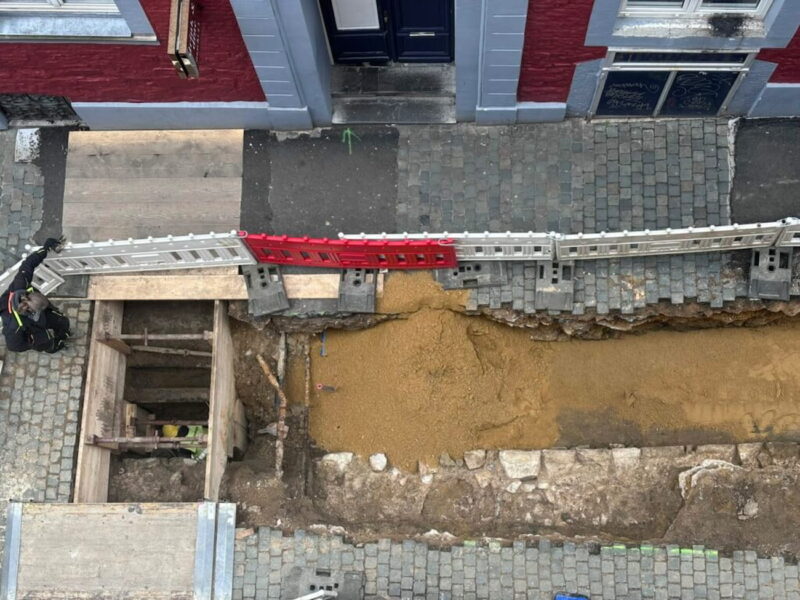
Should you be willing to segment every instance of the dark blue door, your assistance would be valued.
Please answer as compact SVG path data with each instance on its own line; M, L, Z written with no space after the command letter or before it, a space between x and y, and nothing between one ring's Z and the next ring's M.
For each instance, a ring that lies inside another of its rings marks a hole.
M377 63L393 61L404 62L451 62L453 55L453 0L319 0L334 59L336 63Z
M402 62L452 62L452 0L391 0L392 8L390 20L393 32L395 45L395 60Z

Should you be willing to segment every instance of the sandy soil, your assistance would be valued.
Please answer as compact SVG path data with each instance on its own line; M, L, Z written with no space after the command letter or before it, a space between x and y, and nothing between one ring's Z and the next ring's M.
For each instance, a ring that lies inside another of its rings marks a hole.
M330 451L385 452L396 465L412 470L419 459L430 463L444 451L456 456L471 448L535 448L582 445L601 446L613 443L640 445L687 444L800 438L800 324L754 329L723 329L686 332L660 332L605 341L533 342L527 332L459 313L463 293L444 294L425 276L390 277L381 309L406 315L364 331L327 331L326 357L320 356L320 338L311 341L312 383L310 433L317 443ZM336 392L319 392L312 388L318 383L336 388ZM300 368L289 368L290 380L299 376ZM290 381L290 389L302 389L301 383Z

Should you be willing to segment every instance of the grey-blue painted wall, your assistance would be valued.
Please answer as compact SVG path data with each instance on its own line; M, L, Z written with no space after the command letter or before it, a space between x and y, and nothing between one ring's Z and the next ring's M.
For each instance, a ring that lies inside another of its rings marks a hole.
M753 117L796 117L800 112L800 84L768 84L764 89L755 104L752 108L748 116Z
M238 129L242 128L263 129L271 129L274 125L270 119L269 105L265 102L196 103L192 102L178 102L174 103L73 103L72 107L84 123L93 130L156 129Z

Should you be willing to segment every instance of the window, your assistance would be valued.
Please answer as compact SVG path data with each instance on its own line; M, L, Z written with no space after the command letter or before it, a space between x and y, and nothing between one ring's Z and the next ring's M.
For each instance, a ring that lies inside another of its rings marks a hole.
M619 50L609 52L591 110L591 115L604 116L648 117L657 116L670 117L713 116L723 112L754 58L754 54L740 53L683 52L650 52L638 50Z
M692 15L699 13L729 13L764 14L772 0L626 0L622 12L630 15L651 14Z
M31 14L52 13L62 14L71 13L118 14L119 12L114 0L0 0L0 12L23 12Z
M0 42L28 41L101 42L152 44L158 43L155 34L138 0L0 0Z

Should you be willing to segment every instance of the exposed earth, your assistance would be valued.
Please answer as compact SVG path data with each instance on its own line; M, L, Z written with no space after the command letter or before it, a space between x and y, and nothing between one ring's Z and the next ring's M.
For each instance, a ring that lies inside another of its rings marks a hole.
M746 547L798 555L800 547L786 541L785 528L796 526L784 511L800 497L800 452L796 443L770 447L742 459L733 443L800 441L800 322L786 318L779 325L623 334L600 340L541 341L530 327L512 327L492 319L464 314L467 292L443 292L427 273L388 277L378 308L380 315L361 330L348 319L329 319L323 342L318 332L324 319L303 332L300 323L262 322L259 326L233 321L238 395L246 405L252 438L247 454L229 465L222 491L224 499L238 502L240 525L306 528L322 523L343 527L355 539L423 533L434 527L463 537L541 535L710 545L721 550ZM632 446L644 448L641 465L623 475L612 463L579 458L569 470L546 469L533 483L509 484L496 469L490 482L465 468L461 456L471 449L602 448ZM111 473L112 498L188 500L203 494L197 468L180 459L125 459ZM262 353L278 373L280 329L287 332L284 388L291 401L284 481L274 478L274 437L259 432L277 417L274 396L254 357ZM690 490L681 491L678 476L708 455L734 466L704 473ZM324 470L319 459L326 452L352 452L356 455L346 472ZM366 460L374 453L386 453L390 469L374 474ZM691 450L697 444L730 444L723 449ZM647 447L674 446L660 454L653 451L645 462Z

